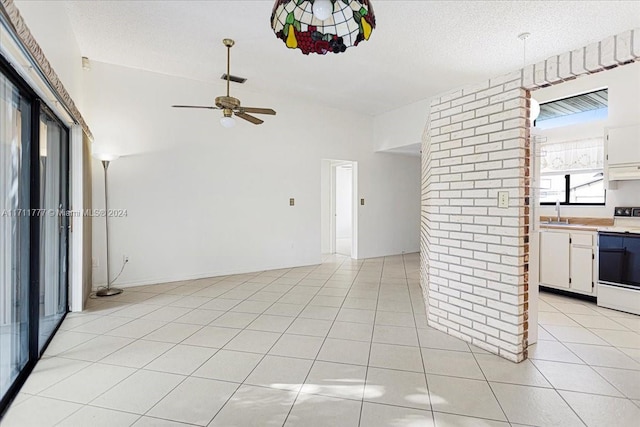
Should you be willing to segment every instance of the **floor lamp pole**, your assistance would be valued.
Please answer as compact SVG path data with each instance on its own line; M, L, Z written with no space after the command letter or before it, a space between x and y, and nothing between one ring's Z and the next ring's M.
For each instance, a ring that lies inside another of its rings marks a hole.
M107 286L98 290L95 294L100 297L117 295L123 292L123 290L119 288L111 288L111 282L109 264L110 255L109 238L109 214L108 191L108 169L110 162L109 160L102 160L104 172L105 205L105 224L106 260Z

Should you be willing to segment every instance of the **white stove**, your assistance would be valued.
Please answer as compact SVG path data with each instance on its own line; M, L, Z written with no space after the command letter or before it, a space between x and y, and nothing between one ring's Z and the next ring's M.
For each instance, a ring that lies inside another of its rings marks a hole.
M598 305L603 307L610 308L640 315L640 207L616 207L614 213L614 226L599 229L598 244L598 268L599 272L598 281Z
M614 211L614 226L599 228L599 231L625 233L631 233L640 234L640 207L616 207Z
M636 226L615 225L615 223L613 226L605 227L600 227L599 226L598 231L602 232L623 233L627 233L640 234L640 227Z

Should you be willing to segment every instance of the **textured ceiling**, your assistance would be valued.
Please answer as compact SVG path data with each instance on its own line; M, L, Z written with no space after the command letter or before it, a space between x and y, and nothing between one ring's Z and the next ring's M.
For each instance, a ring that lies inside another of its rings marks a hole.
M271 32L269 21L273 1L64 1L82 54L94 60L211 82L225 72L225 49L221 43L223 37L233 37L237 43L232 52L232 74L247 77L246 90L259 93L264 91L314 101L333 107L369 114L379 114L437 94L456 87L520 68L523 63L523 45L516 35L526 31L532 34L527 43L527 62L532 63L620 32L640 26L640 1L419 1L373 0L378 26L369 41L338 55L304 56L297 50L289 50Z

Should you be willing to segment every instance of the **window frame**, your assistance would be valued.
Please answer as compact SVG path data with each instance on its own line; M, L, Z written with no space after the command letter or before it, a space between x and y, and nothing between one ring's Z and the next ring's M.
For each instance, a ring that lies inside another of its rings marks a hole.
M565 182L565 201L560 200L560 205L567 206L606 206L607 188L604 189L604 202L600 203L580 203L570 202L570 194L571 188L570 177L570 173L564 174ZM556 205L556 202L540 202L540 206L552 206Z

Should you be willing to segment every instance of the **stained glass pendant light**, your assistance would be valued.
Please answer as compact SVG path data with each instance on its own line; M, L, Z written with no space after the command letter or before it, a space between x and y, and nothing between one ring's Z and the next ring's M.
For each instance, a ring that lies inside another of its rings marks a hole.
M276 0L271 17L272 28L277 36L291 49L299 49L306 55L313 53L324 55L329 52L340 53L352 46L357 46L361 41L369 39L376 24L375 16L370 0Z

